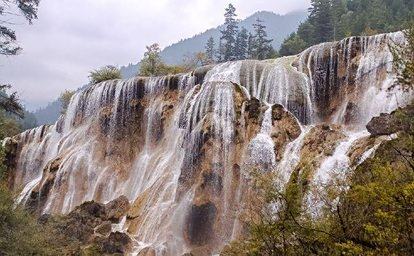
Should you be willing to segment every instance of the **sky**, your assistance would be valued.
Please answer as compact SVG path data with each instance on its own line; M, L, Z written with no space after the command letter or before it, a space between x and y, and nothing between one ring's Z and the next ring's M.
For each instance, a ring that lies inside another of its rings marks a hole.
M11 84L28 110L34 110L45 105L58 97L63 90L70 89L76 89L88 83L88 73L92 70L109 64L120 66L138 62L143 56L146 45L156 42L165 47L182 39L187 38L223 23L223 15L225 7L229 4L229 0L85 0L41 0L37 19L31 26L19 20L14 27L17 34L19 44L23 49L20 55L9 57L0 56L0 84ZM258 11L264 10L282 14L308 8L310 0L234 0L230 2L237 8L238 18L242 19Z

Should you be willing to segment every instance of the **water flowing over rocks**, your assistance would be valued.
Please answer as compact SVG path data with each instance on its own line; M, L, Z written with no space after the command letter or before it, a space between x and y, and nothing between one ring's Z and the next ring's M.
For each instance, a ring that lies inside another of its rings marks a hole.
M367 37L351 37L338 42L316 45L295 56L263 61L252 60L231 62L200 68L191 73L151 78L138 77L128 80L113 80L90 86L74 95L66 113L55 125L39 127L4 141L10 171L9 186L21 195L16 201L40 216L68 214L67 230L79 236L82 241L91 241L106 253L131 253L135 255L217 255L224 246L244 233L241 217L246 196L252 189L249 185L249 175L252 170L279 173L278 185L288 190L293 184L299 185L302 204L312 205L316 215L321 203L320 194L334 179L343 178L357 165L371 154L385 138L370 135L364 128L372 117L391 112L410 103L413 94L393 87L392 55L388 48L389 41L400 42L405 40L401 32ZM374 135L391 134L392 130L381 124L390 122L386 114L368 123L368 130Z

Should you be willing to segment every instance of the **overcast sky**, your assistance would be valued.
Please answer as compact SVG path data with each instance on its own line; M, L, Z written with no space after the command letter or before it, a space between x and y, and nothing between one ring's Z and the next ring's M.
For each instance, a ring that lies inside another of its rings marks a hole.
M19 42L24 51L18 56L8 57L0 56L0 83L10 83L18 93L28 109L33 110L45 105L56 98L64 89L75 89L88 82L88 72L95 68L110 64L119 66L137 62L142 58L145 46L158 41L161 47L165 47L181 39L187 38L223 23L223 9L229 4L229 0L46 0L41 0L38 16L40 17L30 26L23 23L15 27ZM310 0L232 0L241 19L261 10L271 11L281 14L293 11L307 9Z

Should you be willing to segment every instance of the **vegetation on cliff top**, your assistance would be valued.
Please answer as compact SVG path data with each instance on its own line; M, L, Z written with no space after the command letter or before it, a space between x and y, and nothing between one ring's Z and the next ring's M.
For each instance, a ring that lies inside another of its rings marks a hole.
M380 33L393 32L401 30L405 27L404 22L414 17L414 1L408 0L311 0L310 14L307 20L299 26L297 32L293 33L285 40L280 49L279 54L283 56L296 54L313 45L324 42L338 40L351 36L372 35Z

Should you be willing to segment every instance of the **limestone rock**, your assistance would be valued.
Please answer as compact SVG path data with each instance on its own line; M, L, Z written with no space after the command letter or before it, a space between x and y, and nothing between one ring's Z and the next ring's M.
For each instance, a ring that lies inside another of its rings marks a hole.
M103 253L107 253L111 254L120 253L124 254L129 251L132 247L132 241L130 237L127 234L119 232L114 232L110 234L108 238L103 241L101 245L101 249Z
M114 222L118 222L119 221L121 217L125 216L131 207L129 201L126 196L122 196L110 202L106 205L105 206L105 219L110 220Z
M216 207L212 202L209 202L199 205L194 204L191 208L189 215L186 222L187 224L186 230L187 232L187 239L189 240L190 244L200 246L206 244L213 239L214 231L213 233L213 228L216 217L217 211Z

